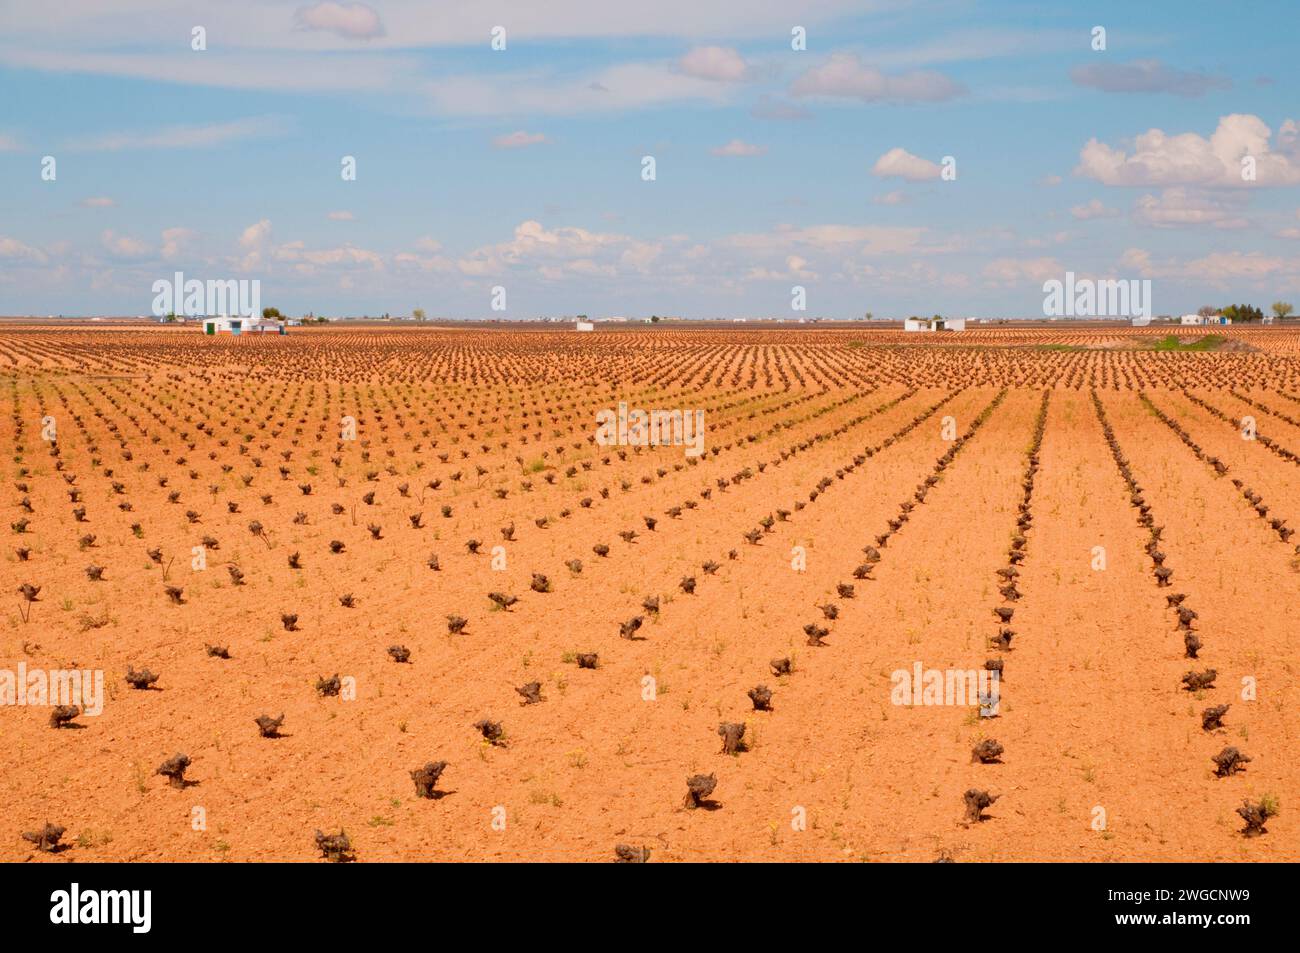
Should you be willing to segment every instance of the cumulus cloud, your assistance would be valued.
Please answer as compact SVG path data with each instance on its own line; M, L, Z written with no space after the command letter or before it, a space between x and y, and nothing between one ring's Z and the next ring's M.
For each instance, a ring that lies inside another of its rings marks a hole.
M238 260L238 267L244 270L251 270L260 267L263 263L263 257L269 245L272 232L272 223L267 219L262 219L243 230L237 243L244 256Z
M299 29L311 31L324 31L349 39L370 39L383 36L385 31L378 13L365 3L340 3L327 1L300 8L295 12L295 23Z
M612 277L624 272L645 273L663 249L659 243L643 241L615 233L600 233L577 227L547 228L535 220L528 220L516 226L511 240L478 248L458 260L457 265L463 274L471 276L498 276L512 270L527 270L549 281L569 276Z
M181 227L175 227L163 230L160 256L167 261L177 260L189 253L190 247L197 237L197 233L189 228Z
M1066 270L1057 259L1049 257L1031 259L1019 258L999 258L987 264L982 271L984 277L993 283L1008 286L1027 283L1040 285L1051 278L1061 278Z
M22 261L44 262L47 256L38 249L28 245L16 239L6 236L0 235L0 259Z
M940 178L941 166L931 161L914 155L899 146L883 154L873 166L872 172L874 176L900 178L910 181L922 181Z
M262 219L244 229L239 240L240 247L246 250L260 247L264 245L271 235L272 225L268 219Z
M1186 97L1200 97L1210 90L1231 88L1231 83L1227 78L1172 68L1156 59L1144 59L1125 64L1100 62L1074 68L1070 75L1075 84L1113 93L1166 93Z
M1263 252L1217 251L1192 259L1181 260L1173 258L1157 261L1147 249L1128 248L1120 259L1122 266L1135 272L1142 277L1177 279L1189 282L1207 283L1223 288L1244 284L1254 284L1274 291L1278 282L1293 288L1300 274L1300 258L1268 254Z
M150 247L144 242L126 235L121 235L110 229L102 232L100 238L101 245L112 257L123 259L136 259L148 257L151 252Z
M734 48L717 46L701 46L691 50L681 58L678 65L682 72L692 77L718 82L742 82L748 74L748 66L745 60Z
M1291 120L1284 121L1279 137L1279 151L1270 148L1271 130L1259 117L1249 114L1232 114L1221 118L1215 131L1208 139L1194 133L1170 135L1159 129L1151 129L1137 137L1131 153L1091 138L1082 148L1075 174L1115 186L1146 186L1191 185L1224 187L1293 185L1300 182L1300 156L1296 151L1295 122ZM1242 159L1246 156L1254 157L1257 180L1248 183L1242 179Z
M549 141L543 133L531 133L521 130L495 137L492 141L494 147L500 149L511 149L524 148L532 145L543 144Z
M375 252L349 243L334 248L310 249L301 239L275 246L272 253L273 261L294 264L299 273L312 274L316 268L336 266L357 267L379 270L385 268L382 256Z
M929 71L915 71L890 75L873 66L865 64L855 53L835 53L825 62L809 69L795 79L790 88L792 96L855 99L865 102L937 102L952 99L965 91L963 86L940 73Z
M1107 207L1098 199L1094 198L1084 205L1077 205L1071 208L1071 215L1078 220L1086 220L1117 217L1121 214L1120 210Z
M1227 229L1247 227L1248 222L1242 214L1247 200L1241 192L1213 195L1201 190L1173 187L1162 191L1159 195L1146 194L1136 200L1133 211L1133 218L1138 224L1162 228L1197 226L1210 226Z
M1215 283L1222 283L1236 280L1247 281L1259 281L1283 275L1293 275L1300 271L1300 263L1295 259L1255 252L1213 252L1205 256L1186 262L1181 270L1184 277Z
M730 157L751 157L765 155L769 147L749 143L739 139L733 139L724 145L712 148L710 152L713 156Z

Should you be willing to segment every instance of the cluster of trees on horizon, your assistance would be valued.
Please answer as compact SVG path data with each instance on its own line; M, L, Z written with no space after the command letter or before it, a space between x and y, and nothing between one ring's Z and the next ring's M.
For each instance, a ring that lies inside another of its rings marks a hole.
M1264 315L1260 308L1244 304L1230 304L1221 308L1216 308L1209 306L1204 306L1198 309L1198 314L1202 316L1222 315L1235 323L1242 322L1261 321ZM1276 318L1283 319L1293 313L1294 309L1291 303L1283 301L1275 301L1270 308Z

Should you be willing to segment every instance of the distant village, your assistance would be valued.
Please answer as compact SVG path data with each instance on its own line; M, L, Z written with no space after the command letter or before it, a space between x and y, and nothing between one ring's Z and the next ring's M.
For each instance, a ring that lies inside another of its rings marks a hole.
M1014 324L1068 323L1125 324L1140 327L1153 325L1202 326L1226 326L1245 323L1267 326L1296 320L1290 302L1273 302L1268 313L1250 304L1236 304L1220 307L1204 306L1194 313L1145 317L1036 317L910 316L904 317L878 316L868 311L856 319L825 316L758 316L708 319L668 315L643 317L615 316L592 318L584 314L529 317L430 317L420 308L407 315L344 315L329 317L309 313L293 318L272 307L263 309L260 316L188 316L171 313L161 316L91 316L88 320L95 322L127 320L153 321L163 324L195 325L207 335L286 334L288 328L334 322L426 324L512 324L527 323L566 326L581 332L593 332L598 326L728 324L870 324L882 326L901 325L903 331L914 333L960 333L970 325L991 326ZM51 319L65 316L48 315Z

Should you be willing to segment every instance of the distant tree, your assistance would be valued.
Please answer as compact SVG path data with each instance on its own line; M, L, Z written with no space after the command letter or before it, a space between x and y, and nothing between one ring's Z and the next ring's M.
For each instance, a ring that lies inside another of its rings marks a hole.
M262 316L264 320L280 319L282 316L278 308L270 307L263 309Z
M1197 314L1202 317L1209 317L1219 313L1219 310L1212 306L1205 305L1199 308Z
M864 320L869 321L873 320L874 316L872 312L868 311L864 313Z
M660 317L656 315L652 315L651 320L652 323L657 323L660 321Z
M1278 319L1284 319L1292 313L1294 309L1291 303L1282 301L1276 301L1271 306L1271 310Z
M421 308L415 308L412 312L413 319L417 321L425 321L427 317L425 310Z

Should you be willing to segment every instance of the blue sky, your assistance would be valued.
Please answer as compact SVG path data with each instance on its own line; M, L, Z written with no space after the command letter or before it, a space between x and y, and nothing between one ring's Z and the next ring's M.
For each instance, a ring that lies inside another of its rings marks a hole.
M263 303L294 313L514 317L549 315L902 316L916 312L1015 317L1041 314L1044 281L1066 275L1151 280L1156 313L1181 313L1207 303L1300 301L1300 84L1290 66L1299 16L1293 4L1264 1L1242 9L1219 3L731 2L372 2L0 0L0 314L148 314L158 278L260 279ZM806 288L807 312L791 311L792 287ZM506 312L490 311L493 287L506 288ZM356 157L356 181L341 179L342 156ZM654 156L656 180L642 180L642 156ZM806 29L806 50L791 49L793 27ZM505 27L505 50L491 49L493 27ZM55 158L55 180L41 179L44 157ZM203 27L207 49L192 50L194 28ZM1255 178L1242 180L1242 156L1254 161ZM1105 50L1093 50L1095 26L1105 28ZM942 178L944 156L954 159L956 178Z

